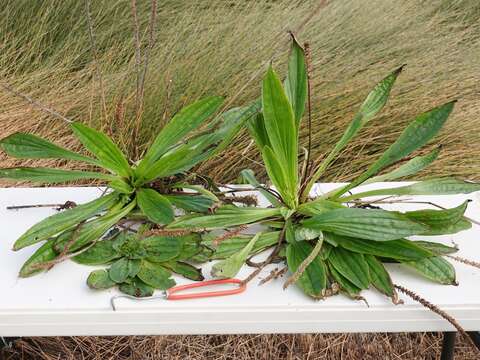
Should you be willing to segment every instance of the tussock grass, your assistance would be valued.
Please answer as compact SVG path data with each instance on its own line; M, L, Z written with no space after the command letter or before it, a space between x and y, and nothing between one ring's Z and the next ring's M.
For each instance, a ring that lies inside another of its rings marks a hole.
M286 30L293 29L312 13L318 1L290 1L236 2L213 0L206 2L173 1L159 2L155 44L150 55L139 138L131 137L135 115L135 57L134 35L130 0L92 1L91 20L96 40L99 67L104 85L106 112L102 110L100 88L92 53L84 2L75 0L35 2L19 0L8 2L0 11L0 78L25 93L74 118L111 132L124 149L134 158L142 151L165 121L182 106L207 94L223 94L232 105L240 105L260 94L259 70L274 53L276 59L284 59ZM314 156L322 156L336 141L371 87L396 66L407 63L406 69L399 79L387 109L345 150L325 180L347 180L357 175L394 139L412 116L450 99L460 99L455 111L438 140L443 146L440 158L422 176L451 174L470 179L480 179L479 105L480 55L480 3L470 0L452 1L390 0L354 1L336 0L320 11L298 35L300 39L309 41L313 52L313 134ZM64 125L2 92L0 96L0 136L16 131L36 132L75 150L77 145ZM202 169L221 181L232 181L243 167L261 168L257 163L259 156L244 133L232 148L221 156L204 164ZM149 2L137 2L142 53L148 45ZM21 162L0 157L1 166L14 166ZM252 85L243 89L253 74L258 74ZM283 64L273 61L280 70ZM67 166L60 162L52 162L58 166Z

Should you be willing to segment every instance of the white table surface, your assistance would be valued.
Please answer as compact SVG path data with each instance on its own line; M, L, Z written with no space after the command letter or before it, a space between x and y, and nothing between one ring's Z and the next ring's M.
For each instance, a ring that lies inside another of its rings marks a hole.
M62 203L68 200L83 203L99 195L101 190L93 187L71 187L67 188L0 188L0 336L99 335L273 333L444 331L454 330L447 322L403 295L405 305L393 305L389 299L374 291L367 291L363 293L369 304L348 299L342 295L314 302L294 286L284 291L282 278L258 287L258 279L250 282L247 291L239 295L224 297L178 301L155 300L138 302L125 299L116 300L117 312L110 309L110 299L118 290L96 291L87 288L86 279L92 268L65 261L47 272L27 279L18 279L17 274L23 262L36 250L34 246L16 252L10 251L14 242L28 227L56 211L48 208L34 208L22 210L6 210L6 206L49 203ZM454 262L457 273L458 287L435 284L398 265L388 265L394 282L406 286L442 308L457 319L466 330L480 330L480 270ZM458 255L480 262L480 226L474 225L472 229L453 235L433 237L446 244L456 243L460 248ZM448 207L457 206L467 198L473 200L468 207L467 215L480 221L480 193L466 195L415 197L416 200L429 200ZM383 206L400 210L418 209L418 205L403 204ZM339 185L322 183L314 191L327 191ZM253 269L245 267L237 277L245 278ZM269 266L260 274L259 279L266 276L275 266ZM209 264L203 273L209 278ZM362 190L378 186L366 185ZM402 183L391 183L387 186L396 186ZM180 278L178 283L189 282Z

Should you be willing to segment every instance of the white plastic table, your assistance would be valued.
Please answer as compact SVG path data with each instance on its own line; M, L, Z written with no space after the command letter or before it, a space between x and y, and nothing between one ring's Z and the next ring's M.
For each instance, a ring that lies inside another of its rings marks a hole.
M403 296L405 305L393 305L389 299L373 291L366 291L362 294L368 300L369 308L364 302L351 300L341 295L314 302L294 286L284 292L282 279L271 281L261 286L255 280L250 282L246 292L235 296L178 301L154 300L148 301L116 300L117 312L110 308L110 297L118 294L117 290L95 291L87 288L86 279L92 268L67 261L56 266L48 272L26 279L18 279L17 274L22 264L34 251L34 246L15 253L10 250L15 240L29 227L55 211L48 208L33 208L21 210L6 210L6 206L31 204L62 203L68 200L83 203L99 195L102 189L92 187L67 187L61 188L0 188L0 336L114 335L200 334L285 333L387 332L454 331L450 324L419 304ZM418 293L456 318L467 331L480 330L480 270L454 262L457 273L458 287L435 284L398 265L387 265L391 269L394 283L401 284ZM447 245L455 242L460 248L458 255L480 262L480 228L475 224L472 229L455 235L434 237ZM465 195L416 197L415 200L432 201L446 207L457 206L467 198L474 200L469 204L467 216L480 220L480 193ZM418 209L420 205L408 204L383 206L400 210ZM328 191L339 184L320 184L314 192ZM253 269L245 267L237 277L244 279ZM258 278L266 276L275 266L265 268ZM390 183L379 186L398 186L406 183ZM209 264L203 273L209 278ZM189 282L179 278L178 283ZM361 189L371 189L370 185Z

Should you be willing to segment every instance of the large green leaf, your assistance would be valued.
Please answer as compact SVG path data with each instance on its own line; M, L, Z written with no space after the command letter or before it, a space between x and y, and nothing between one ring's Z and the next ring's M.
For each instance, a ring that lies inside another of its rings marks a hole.
M463 218L469 201L465 201L464 203L454 208L442 210L435 210L429 209L406 212L405 215L410 219L428 226L429 229L421 235L440 235L457 233L457 232L471 228L472 224Z
M250 255L256 242L262 234L258 233L252 237L246 245L241 250L237 252L225 259L214 264L211 272L212 276L219 278L231 278L235 277L238 272L244 264L247 259Z
M295 200L296 196L294 188L290 188L292 184L287 180L288 176L283 166L281 161L274 152L269 146L265 146L262 151L262 155L267 173L270 179L275 187L277 191L281 196L284 202L292 208L294 208L296 203Z
M414 151L420 148L429 142L440 130L448 118L454 107L455 100L435 108L416 117L401 134L399 138L385 151L379 159L375 162L361 175L349 184L337 191L332 198L340 197L339 196L362 183L372 176L376 174L384 168L400 160Z
M211 229L229 227L251 223L272 217L281 215L280 209L274 208L258 208L225 206L217 209L215 214L211 215L197 216L184 216L179 218L167 226L167 228L207 229Z
M23 278L31 276L43 271L48 270L41 267L42 265L51 261L55 259L59 255L53 248L54 240L50 240L46 242L38 249L35 252L24 264L19 272L19 276Z
M407 218L405 215L399 213L376 209L344 208L329 211L313 217L302 222L304 227L320 230L328 231L336 234L370 240L383 241L393 240L425 232L428 228Z
M348 250L359 253L400 260L417 260L432 256L435 254L412 241L404 239L385 241L375 241L343 236L330 233L324 233L325 239L329 242L332 240L338 245Z
M118 204L109 210L106 214L84 224L80 224L79 229L72 231L70 236L62 239L62 241L57 241L55 247L61 252L68 243L69 245L69 251L72 252L80 249L94 241L98 241L108 230L126 216L134 209L136 205L135 201L132 201L122 208L123 204ZM70 241L74 238L73 242Z
M167 224L174 220L174 212L172 207L169 201L165 197L161 195L156 191L152 189L143 188L136 191L138 205L144 214L153 222L159 224Z
M278 159L286 177L287 187L291 197L295 196L294 191L296 191L298 179L298 133L296 127L295 120L292 108L279 79L271 66L263 80L262 93L262 107L265 126L273 152Z
M285 89L285 92L292 107L296 123L297 130L298 129L300 121L304 112L307 95L307 73L304 50L293 36L292 39L292 44L288 64L288 70L284 85Z
M37 159L54 158L72 160L81 161L93 164L98 165L98 161L65 149L54 144L46 140L32 134L20 133L15 133L0 140L0 147L10 156L18 158Z
M390 172L383 175L372 177L363 183L366 184L377 182L388 181L392 181L396 179L413 175L419 172L435 161L439 154L440 148L437 148L430 153L426 155L422 156L417 156L413 158L406 163L402 165L396 169Z
M113 247L115 239L106 239L98 242L87 250L76 256L71 259L79 264L88 265L99 265L106 264L116 259L122 255Z
M218 237L212 234L208 234L202 241L202 243L210 248L214 248L215 250L211 257L213 259L224 259L240 251L247 245L254 235L239 235L223 240L217 245L214 244L214 240ZM271 232L263 232L259 237L253 246L250 255L255 254L263 250L276 244L280 233L279 231L275 231Z
M296 283L304 292L306 294L315 298L322 298L324 289L326 288L327 282L326 269L325 264L321 258L318 255L306 268ZM287 245L286 252L287 263L290 272L295 273L304 260L309 256L313 249L311 245L307 242L304 241L300 242L291 242Z
M345 206L337 202L332 201L320 198L302 204L296 209L300 214L308 216L313 216L321 214L332 210L345 208Z
M103 133L77 122L71 124L71 127L76 136L80 141L99 161L102 166L111 171L123 177L128 177L133 174L126 158L116 144L108 137Z
M169 262L161 264L170 270L188 279L195 281L200 281L204 280L201 269L195 267L187 263L178 261L169 261Z
M24 233L15 243L13 249L17 250L44 240L70 228L108 209L118 201L118 194L114 193L111 193L85 204L79 205L71 209L53 215L37 223Z
M468 182L451 178L441 178L439 179L434 179L417 182L413 184L399 187L373 190L363 192L340 198L340 200L345 202L351 200L373 196L396 195L394 196L411 195L442 195L465 194L473 192L480 191L480 184L478 183Z
M126 283L119 284L119 290L124 293L132 296L139 297L148 297L154 295L154 288L148 285L141 280L137 277L131 281Z
M17 168L8 168L0 169L0 178L29 181L39 183L47 183L51 184L56 183L61 183L70 181L74 181L86 179L96 179L110 181L116 179L113 177L99 172L95 172L72 170L66 170L50 168L45 168L39 167L35 168L23 167Z
M214 201L206 196L193 194L192 195L186 194L173 194L171 195L163 195L172 205L176 207L184 210L188 212L206 212L214 205Z
M362 254L357 253L346 250L340 247L336 247L331 250L328 260L336 270L355 285L361 289L367 289L370 284L370 280L369 267Z
M402 66L390 74L377 84L369 94L345 132L341 138L336 144L334 148L320 165L311 178L302 196L303 201L306 199L313 185L324 173L337 156L345 147L358 133L385 105L389 97L392 88L396 79L402 70L403 66Z
M262 150L264 146L272 146L269 139L267 131L265 127L264 117L262 113L258 113L258 114L250 119L247 123L247 127L251 136L255 141L259 149Z
M110 279L116 283L122 283L126 281L129 276L129 260L126 258L120 258L112 264L109 270L109 275Z
M143 260L141 264L140 270L137 275L142 281L156 289L165 290L170 288L174 286L175 282L171 277L171 273L159 264Z
M362 289L358 287L349 280L339 272L335 269L335 267L330 263L332 262L328 262L328 268L331 275L335 281L336 282L337 282L340 287L341 291L343 292L350 297L356 299L358 298L360 293Z
M395 292L391 278L384 266L381 262L371 255L365 255L364 258L367 264L368 264L370 277L371 282L376 289L386 295L392 297L394 296Z
M117 284L112 280L111 280L107 271L102 269L98 270L95 270L90 273L87 279L87 284L91 289L100 290L108 289L113 287Z
M147 260L151 262L162 263L175 258L180 255L183 246L183 242L181 238L168 236L152 236L142 240L143 247L146 249L148 255Z
M223 97L209 97L198 101L180 110L165 126L157 136L153 143L150 147L145 156L136 169L136 173L140 177L144 176L145 174L155 162L173 146L183 139L188 133L196 129L208 118L215 113L223 101Z
M455 270L453 266L447 261L441 257L431 257L420 260L412 262L401 262L405 265L414 269L422 275L427 278L433 281L441 284L450 285L456 285L455 274Z

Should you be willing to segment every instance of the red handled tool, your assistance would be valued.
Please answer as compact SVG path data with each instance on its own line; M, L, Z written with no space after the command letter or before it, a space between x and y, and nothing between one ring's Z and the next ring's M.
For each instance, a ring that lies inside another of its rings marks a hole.
M232 295L241 293L246 290L246 283L238 279L221 279L219 280L211 280L196 282L189 284L176 286L166 290L161 296L141 297L136 297L129 295L120 295L112 297L110 302L113 310L116 311L115 303L115 299L124 298L135 300L151 300L155 299L176 300L182 300L202 298L224 296ZM236 284L239 286L232 289L201 292L195 292L183 294L175 294L177 293L186 290L209 286L222 285L224 284Z

